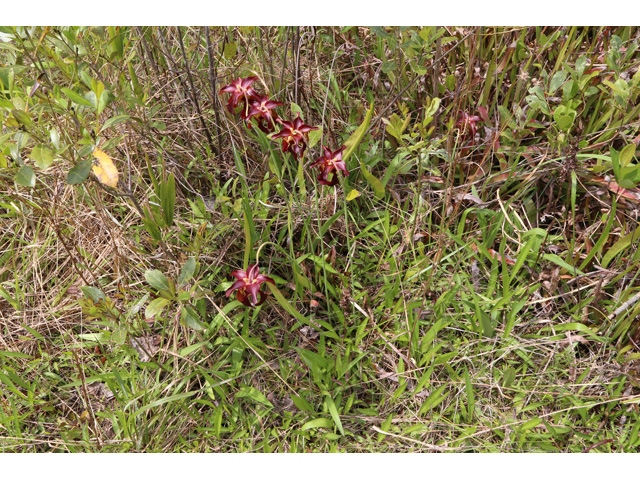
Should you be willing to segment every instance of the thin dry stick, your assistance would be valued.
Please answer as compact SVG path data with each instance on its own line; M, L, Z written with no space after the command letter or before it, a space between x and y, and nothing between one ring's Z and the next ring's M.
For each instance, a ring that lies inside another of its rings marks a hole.
M633 296L633 297L628 300L615 310L612 314L608 316L608 320L612 320L631 307L637 303L640 299L640 291Z
M214 152L216 152L210 133L204 122L203 116L200 107L192 77L188 59L185 50L181 30L181 29L178 25L177 29L179 42L184 61L185 69L186 67L187 78L190 87L189 91L198 115L202 128L204 131L211 149Z
M186 100L183 96L183 91L187 89L184 84L181 77L178 74L177 64L170 51L166 37L162 28L158 27L158 38L160 46L160 51L164 54L166 63L172 78L174 85L174 89L181 101L186 118L190 125L192 131L196 130L193 125L192 119L186 107ZM191 141L191 136L186 134L185 140L192 151L196 151Z
M208 61L209 65L209 79L212 96L212 101L215 118L216 138L217 136L218 149L217 156L222 155L222 151L220 125L221 125L219 117L218 108L217 81L217 67L214 63L213 54L213 47L211 43L210 36L209 27L205 25L204 29L206 40Z
M282 65L283 63L281 74L279 87L280 91L279 93L283 91L284 89L283 87L284 75L287 65L287 47L289 39L289 31L288 26L286 30L285 42L283 50L283 56Z
M416 75L394 98L377 116L375 120L370 123L369 130L373 124L379 122L382 118L382 117L401 97L416 81L423 77ZM438 62L456 48L470 36L473 32L470 32L462 38L443 54L438 57L434 60L434 64Z
M295 65L294 74L295 81L294 88L294 99L295 103L299 105L299 77L300 79L299 70L300 42L300 26L296 27L294 40L292 43L292 51L294 58Z
M401 435L395 434L388 432L382 430L376 426L372 426L372 429L378 433L400 439L417 444L429 449L439 451L457 451L461 450L461 447L444 447L437 445L430 444L408 437Z
M75 350L71 350L72 353L76 362L76 366L80 378L82 389L82 396L85 403L86 410L89 414L91 418L93 425L93 429L96 442L99 448L102 448L102 445L98 435L98 423L94 414L92 405L90 397L88 393L84 371L77 353Z

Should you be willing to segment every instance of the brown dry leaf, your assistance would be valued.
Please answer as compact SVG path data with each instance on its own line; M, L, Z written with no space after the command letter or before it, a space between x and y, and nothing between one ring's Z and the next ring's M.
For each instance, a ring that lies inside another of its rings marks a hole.
M88 385L87 389L90 394L99 399L108 401L114 398L113 392L104 383L100 382L95 382Z
M581 335L574 335L569 332L565 332L566 339L560 340L560 345L571 345L574 343L578 342L583 345L587 345L591 342L588 339Z
M99 164L92 167L92 170L101 183L114 188L117 187L118 181L118 172L111 158L106 153L96 147L93 152L94 157L98 160Z
M636 202L640 201L640 189L636 188L631 188L627 189L619 186L616 182L610 179L606 179L602 177L595 176L591 176L589 179L593 182L598 184L607 188L614 193L619 195L623 197Z
M130 341L131 346L139 353L139 357L142 362L147 362L150 360L150 356L154 356L160 348L161 342L161 337L158 335L148 335L146 336L132 338Z

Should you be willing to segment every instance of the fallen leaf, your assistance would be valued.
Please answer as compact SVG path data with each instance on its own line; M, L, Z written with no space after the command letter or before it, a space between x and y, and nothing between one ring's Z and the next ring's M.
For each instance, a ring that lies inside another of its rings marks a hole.
M92 170L101 183L114 188L117 187L118 181L118 172L111 158L106 153L96 147L93 152L94 157L98 160L99 164L97 165L93 165Z
M614 193L633 201L637 202L640 201L640 189L636 188L624 188L619 186L615 181L596 176L590 176L589 180L602 186L608 189Z
M138 352L140 360L143 362L147 362L157 353L160 348L161 342L161 337L158 335L147 335L147 336L132 338L130 341L131 346Z
M360 196L362 194L356 190L354 189L350 191L346 198L347 201L351 201Z

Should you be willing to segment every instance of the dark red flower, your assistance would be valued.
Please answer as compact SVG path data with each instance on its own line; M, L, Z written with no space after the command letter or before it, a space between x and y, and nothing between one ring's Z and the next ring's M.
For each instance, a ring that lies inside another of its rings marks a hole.
M275 129L275 122L278 118L277 113L272 110L284 104L281 102L271 100L266 96L258 95L251 102L250 106L246 115L243 115L248 127L251 128L251 118L256 118L258 126L264 133L269 133Z
M262 283L269 282L275 285L273 279L265 275L259 273L259 268L257 263L248 267L246 271L242 270L233 271L230 275L237 279L225 293L227 298L235 290L237 290L236 299L247 306L255 307L262 304L266 299L266 294L260 291ZM258 293L260 297L258 300Z
M308 132L314 130L318 130L318 127L312 127L303 123L299 115L292 121L284 121L278 118L277 120L282 126L282 130L278 133L272 136L272 138L282 138L282 149L283 153L290 151L297 160L302 157L307 146L306 142L308 138Z
M227 107L230 113L234 114L234 109L242 102L244 102L244 106L243 111L247 111L251 100L257 97L257 93L251 85L258 79L257 75L245 78L238 78L231 83L220 90L220 94L225 93L231 93Z
M320 167L320 172L317 178L322 185L335 186L338 182L338 176L337 174L338 170L342 171L346 177L349 175L345 162L342 159L343 151L347 148L344 146L333 152L328 148L323 146L324 154L320 159L310 165L312 167ZM328 179L329 174L333 174L331 180Z
M465 137L470 136L471 138L475 137L477 130L477 122L484 121L481 117L477 115L470 115L465 112L461 112L460 116L460 120L456 124L456 126L459 127L464 138Z

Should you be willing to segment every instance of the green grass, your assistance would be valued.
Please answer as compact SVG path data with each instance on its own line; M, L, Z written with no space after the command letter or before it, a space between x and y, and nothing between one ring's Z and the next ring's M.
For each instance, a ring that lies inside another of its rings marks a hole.
M6 452L375 452L637 452L640 355L637 207L640 193L634 143L640 136L637 101L640 85L637 28L243 28L4 28L0 49L0 451ZM280 150L280 144L230 115L218 90L239 76L258 75L257 89L286 104L277 113L286 119L299 111L307 124L320 127L302 164ZM232 282L231 272L255 263L276 282L265 304L251 309L223 294ZM308 164L319 157L321 144L336 149L346 143L349 174L334 188L320 185ZM87 169L94 144L112 157L121 177L117 188L104 187ZM462 112L483 116L474 139L457 124Z

